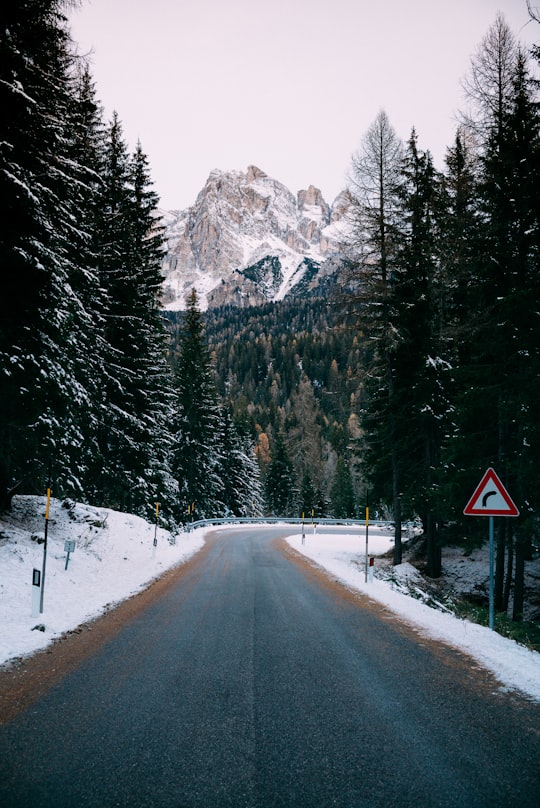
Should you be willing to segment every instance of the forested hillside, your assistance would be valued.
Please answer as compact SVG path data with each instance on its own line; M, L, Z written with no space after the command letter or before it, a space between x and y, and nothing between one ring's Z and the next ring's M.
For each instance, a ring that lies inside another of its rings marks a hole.
M216 373L220 395L230 402L236 421L255 443L257 456L264 475L271 461L274 442L281 432L284 439L283 448L292 466L292 474L281 483L289 492L287 515L311 514L312 509L319 515L360 516L365 506L362 483L356 463L358 451L362 348L354 318L343 316L343 299L335 292L330 298L295 298L248 309L229 307L208 310L205 315L206 334ZM182 313L170 313L168 317L174 333L183 319Z

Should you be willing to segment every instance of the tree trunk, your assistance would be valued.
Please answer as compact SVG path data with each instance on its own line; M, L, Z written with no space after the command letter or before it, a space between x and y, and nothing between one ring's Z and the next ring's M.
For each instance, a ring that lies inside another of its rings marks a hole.
M512 620L516 621L523 621L524 593L524 584L525 560L530 557L530 540L527 536L518 534L515 543L515 553L516 557L515 570L514 597Z
M397 466L397 455L394 449L392 451L392 466L393 488L393 505L394 527L394 547L393 564L397 565L402 563L402 525L401 502L399 490L399 476Z
M509 604L509 601L512 584L513 568L514 551L513 550L513 539L512 532L508 529L507 536L507 561L506 578L504 588L503 596L502 611L507 612Z
M442 570L441 548L438 541L437 531L437 527L433 512L429 509L426 514L425 523L425 531L427 547L427 573L430 578L439 578Z

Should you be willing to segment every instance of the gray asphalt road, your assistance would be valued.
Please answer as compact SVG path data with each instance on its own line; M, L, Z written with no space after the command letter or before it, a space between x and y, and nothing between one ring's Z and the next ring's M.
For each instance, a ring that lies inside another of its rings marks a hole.
M537 807L540 802L540 707L497 690L490 678L459 653L420 638L385 611L354 598L282 554L273 541L279 530L258 532L252 528L223 533L188 569L179 581L75 671L0 730L0 804L5 808L163 807L172 808L314 808L378 806L402 808Z

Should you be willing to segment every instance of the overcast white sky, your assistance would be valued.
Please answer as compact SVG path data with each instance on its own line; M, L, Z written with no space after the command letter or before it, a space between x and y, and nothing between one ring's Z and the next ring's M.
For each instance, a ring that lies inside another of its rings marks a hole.
M399 135L405 140L415 125L421 148L431 150L437 166L442 168L446 149L454 140L456 111L464 106L461 85L473 56L500 9L516 36L524 44L540 40L540 25L529 21L526 0L81 0L81 8L70 15L72 33L82 52L91 52L92 71L107 118L117 110L131 151L139 138L149 159L155 189L165 210L191 206L212 168L245 170L252 163L296 192L315 184L330 204L344 186L351 159L363 135L382 107Z

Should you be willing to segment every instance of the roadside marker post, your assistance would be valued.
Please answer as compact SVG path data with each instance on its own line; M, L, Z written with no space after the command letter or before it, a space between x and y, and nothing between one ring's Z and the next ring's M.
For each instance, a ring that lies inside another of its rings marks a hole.
M153 557L155 557L157 545L157 533L159 517L159 509L160 503L156 501L155 514L155 527L153 543Z
M159 517L159 511L160 503L156 501L155 515L156 519L155 524L154 542L154 546L157 546L157 533Z
M47 550L48 530L48 526L51 494L50 481L47 488L46 505L45 518L44 541L43 557L41 578L40 597L40 605L39 609L40 613L43 613L44 603L44 591L46 567Z
M41 571L36 568L33 569L32 584L32 617L36 617L39 613L40 609L41 577Z
M369 501L368 496L370 495L366 492L366 498L365 521L365 584L368 580L368 567L369 563L368 554L368 542L369 520L369 507L368 503Z
M520 512L494 470L490 467L485 473L466 506L463 513L468 516L489 516L489 629L494 630L494 527L493 516L518 517Z
M70 558L70 553L75 551L76 544L74 540L66 540L64 543L64 551L67 553L65 567L67 571Z

